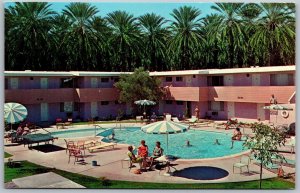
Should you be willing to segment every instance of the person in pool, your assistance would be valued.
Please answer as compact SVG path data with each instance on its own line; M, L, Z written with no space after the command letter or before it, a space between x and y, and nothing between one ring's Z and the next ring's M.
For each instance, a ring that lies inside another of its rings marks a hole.
M214 145L221 145L219 141L217 140L219 139L216 139Z
M191 146L190 141L188 140L186 140L186 145L187 147Z

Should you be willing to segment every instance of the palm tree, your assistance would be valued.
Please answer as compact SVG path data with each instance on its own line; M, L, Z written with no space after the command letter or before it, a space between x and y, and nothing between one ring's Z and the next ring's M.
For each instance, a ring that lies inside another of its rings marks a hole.
M144 41L144 51L145 59L147 64L146 69L151 70L149 71L158 70L163 70L163 66L167 65L166 64L165 52L166 38L168 34L168 32L164 26L166 22L163 17L160 16L153 13L150 14L148 13L144 15L139 17L139 22Z
M95 30L92 23L98 12L97 8L87 3L71 3L63 10L63 14L67 19L71 26L65 29L65 35L59 47L61 52L66 52L68 57L68 63L75 65L72 69L81 70L90 70L96 67L91 65L97 60L95 57L97 54L98 50L101 50L101 46L103 43L104 38L102 37L102 33Z
M140 33L136 19L133 15L128 13L124 11L115 11L108 14L106 18L108 22L108 26L112 29L112 35L109 39L109 43L113 48L113 54L115 69L118 69L122 71L130 71L134 68L138 66L140 62L138 57L139 55L139 51L141 44L141 37Z
M259 4L251 3L247 4L246 4L241 8L240 13L241 19L242 19L244 35L244 42L245 46L243 46L243 48L242 53L239 53L240 59L243 59L247 66L258 65L256 64L255 55L255 50L256 48L251 46L249 43L251 38L255 32L256 31L255 26L262 12L262 10ZM240 61L239 64L241 63Z
M177 63L176 69L189 69L194 65L190 65L193 63L193 56L194 58L193 52L199 45L201 41L201 37L197 30L200 28L200 20L199 16L202 12L196 8L188 6L184 6L177 9L174 9L171 15L174 19L174 21L170 21L171 23L170 29L171 35L169 45L169 49L168 51L170 56L174 53L173 63Z
M51 49L51 36L48 34L52 26L53 16L57 13L49 9L51 5L45 2L41 3L33 2L22 3L18 2L14 6L10 6L7 8L5 10L6 21L5 42L7 48L6 53L6 60L10 65L16 69L21 70L27 69L38 70L44 68L44 66L49 60L49 52Z
M237 55L238 49L240 49L245 45L243 40L244 40L242 28L243 23L239 15L240 11L244 4L240 3L217 3L210 8L219 12L221 19L218 25L218 29L221 35L222 43L224 48L224 52L228 57L228 66L229 68L234 67L234 63Z
M222 19L219 15L215 14L211 14L202 19L202 23L203 25L200 30L201 36L204 37L201 54L201 60L205 62L204 63L202 67L207 68L221 68L221 61L220 56L222 55L221 50L222 52L221 43L221 35L218 30L218 25Z
M267 65L281 65L284 63L294 62L295 50L295 20L294 13L291 13L284 4L266 3L262 3L261 7L263 11L263 16L259 19L257 24L255 28L255 32L253 36L250 41L252 47L256 48L256 55L261 59L261 63L265 63L265 59Z

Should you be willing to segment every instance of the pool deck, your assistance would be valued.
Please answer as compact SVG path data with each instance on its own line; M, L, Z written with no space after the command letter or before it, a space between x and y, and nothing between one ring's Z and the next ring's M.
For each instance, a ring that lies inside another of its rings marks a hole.
M237 168L234 174L233 171L233 164L239 162L241 155L236 155L225 157L210 159L187 160L179 159L173 162L172 162L177 170L197 166L210 166L222 168L230 174L223 178L215 180L196 180L173 176L165 176L163 171L156 170L144 172L139 175L132 173L133 169L129 173L128 163L124 161L124 166L123 168L121 160L126 159L127 145L119 144L113 150L111 148L93 153L90 153L86 150L85 164L74 163L74 159L72 156L69 164L68 161L69 157L65 150L63 150L46 153L41 152L34 149L30 150L22 145L9 145L9 142L5 141L4 151L14 155L12 158L14 161L21 160L27 160L34 163L48 167L54 168L71 172L99 178L104 176L112 180L136 181L165 183L212 183L235 182L258 180L260 167L252 162L249 167L250 173L246 172L246 167L241 174ZM225 132L232 133L232 130L215 129L210 126L201 126L193 129L195 129L210 131ZM271 178L276 177L276 174L267 170L263 169L263 178ZM65 143L63 139L54 140L54 145L65 148ZM287 167L283 166L284 171L290 173L295 172L295 168ZM132 123L128 124L122 124L122 127L133 126L142 126L138 123ZM284 153L285 157L291 159L295 159L295 154ZM67 130L87 127L85 126L72 126ZM100 125L107 128L115 127L115 124ZM97 161L99 165L97 166L92 166L92 161ZM57 128L48 128L47 131L57 131ZM86 140L97 139L94 137L85 137ZM245 129L245 133L251 133L251 129ZM79 138L74 139L79 141Z

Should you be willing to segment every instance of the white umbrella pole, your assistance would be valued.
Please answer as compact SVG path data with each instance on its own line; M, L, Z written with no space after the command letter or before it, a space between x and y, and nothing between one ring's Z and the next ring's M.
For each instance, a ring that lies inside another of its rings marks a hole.
M167 154L166 154L167 156L169 152L168 151L168 134L166 135L167 137Z

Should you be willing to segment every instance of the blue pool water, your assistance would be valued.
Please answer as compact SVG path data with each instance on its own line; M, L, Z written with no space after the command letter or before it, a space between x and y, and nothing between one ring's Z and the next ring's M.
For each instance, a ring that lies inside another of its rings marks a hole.
M247 150L243 148L243 142L235 141L232 150L231 147L231 134L227 134L223 133L206 131L192 130L182 133L168 135L169 143L168 153L167 150L167 145L166 147L167 136L163 134L162 135L156 134L147 134L141 131L139 127L134 128L118 129L114 129L115 137L115 142L124 144L128 144L133 145L137 148L140 144L140 140L145 140L149 148L149 152L152 153L156 141L160 141L163 148L167 154L176 156L180 158L187 159L211 158L227 156L245 151ZM57 137L64 138L71 138L89 136L95 136L95 131L94 127L89 129L84 129L73 131L64 130L64 131L53 132L52 135ZM109 132L100 134L103 132L103 129L97 129L96 132L99 135L105 134L106 137ZM186 146L186 140L190 141L191 146L189 147ZM217 138L220 144L221 145L214 145ZM111 141L107 138L102 139L107 142Z
M95 131L95 128L89 128L85 129L81 129L71 130L66 130L51 132L51 135L55 137L62 138L76 138L80 137L95 136L95 134L98 135L99 133L104 131L103 129L99 128L98 127Z

